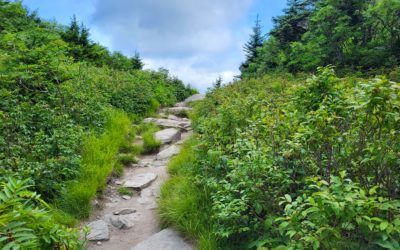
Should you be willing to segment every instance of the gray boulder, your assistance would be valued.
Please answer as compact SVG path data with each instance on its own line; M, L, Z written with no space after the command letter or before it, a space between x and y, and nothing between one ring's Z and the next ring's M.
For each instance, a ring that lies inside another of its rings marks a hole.
M179 130L175 128L171 128L167 129L161 130L155 133L155 139L162 142L162 144L165 144L173 142L180 140L181 136L181 134Z

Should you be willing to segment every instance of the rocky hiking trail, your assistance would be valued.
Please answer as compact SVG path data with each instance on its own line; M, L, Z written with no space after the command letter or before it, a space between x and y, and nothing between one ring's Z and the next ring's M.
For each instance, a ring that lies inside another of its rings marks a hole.
M171 157L179 153L181 144L191 136L191 121L186 118L181 118L173 115L192 110L187 103L200 100L205 97L199 94L188 98L183 102L177 103L174 107L161 110L159 114L160 118L145 118L144 123L152 122L163 128L155 134L155 138L163 143L158 153L140 156L137 164L133 164L126 168L122 177L111 179L103 196L93 202L94 206L92 216L84 225L88 226L91 230L87 237L89 250L188 250L195 249L192 243L187 241L177 232L173 228L161 229L158 216L157 205L161 186L168 177L167 165ZM130 189L134 195L119 195L118 190L121 186ZM139 137L136 143L141 142Z

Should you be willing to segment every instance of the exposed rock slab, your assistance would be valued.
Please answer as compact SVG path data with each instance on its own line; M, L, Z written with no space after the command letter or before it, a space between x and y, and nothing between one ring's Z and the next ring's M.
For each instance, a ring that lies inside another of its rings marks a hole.
M140 189L144 188L150 185L157 177L158 176L154 173L142 173L144 174L139 174L135 175L127 180L125 182L123 186L127 188Z
M161 141L163 145L164 144L165 144L180 140L181 136L181 134L179 130L174 128L171 128L167 129L161 130L155 133L155 139Z
M130 250L186 250L193 250L194 248L183 240L183 239L177 232L172 229L167 228L153 235L144 241L143 241L137 245L133 248Z
M159 126L163 127L176 128L183 129L187 129L189 126L190 128L191 123L190 121L186 121L182 120L181 121L168 119L160 118L147 118L143 120L146 123L154 123Z
M203 94L196 94L194 95L193 95L184 100L184 103L187 103L196 101L200 101L204 99L205 97L205 95Z
M171 107L173 108L168 108L166 109L169 113L178 114L182 112L187 112L192 111L192 108L188 107Z
M179 102L174 105L176 107L185 107L187 104L184 102Z
M89 234L87 235L87 239L90 241L96 241L109 240L110 237L109 230L108 226L106 222L102 220L98 220L92 222L87 225L91 230Z
M166 160L179 153L180 149L179 147L175 145L171 145L171 146L162 151L157 154L156 159L159 160Z

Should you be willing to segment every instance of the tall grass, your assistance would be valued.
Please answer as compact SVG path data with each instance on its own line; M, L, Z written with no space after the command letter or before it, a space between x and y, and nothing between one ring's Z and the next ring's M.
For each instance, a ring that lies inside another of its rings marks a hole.
M91 200L97 193L105 188L107 178L111 173L114 167L117 163L117 156L120 146L126 144L127 137L131 129L131 122L126 113L111 108L107 112L107 122L103 134L98 137L93 133L88 134L83 143L82 154L81 173L79 178L70 184L61 197L58 203L59 208L77 218L86 218L90 215L91 207Z
M144 123L140 125L140 129L143 140L143 153L153 153L158 151L161 146L162 143L160 141L156 140L154 134L160 129L155 124L151 123Z
M211 234L209 211L211 206L208 192L196 184L194 174L198 165L193 147L196 143L195 139L191 139L184 144L180 154L173 158L170 162L168 169L171 176L163 185L161 191L161 195L159 203L159 211L163 227L171 226L193 239L197 241L197 245L198 249L203 250L218 249L216 238Z

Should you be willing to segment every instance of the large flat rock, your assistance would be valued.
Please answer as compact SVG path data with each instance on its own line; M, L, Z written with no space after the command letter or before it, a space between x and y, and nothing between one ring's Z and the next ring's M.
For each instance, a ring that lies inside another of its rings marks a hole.
M175 145L172 145L158 153L156 157L157 160L166 160L179 153L180 149L179 147Z
M130 250L193 250L194 248L183 240L183 239L177 232L172 229L167 228L153 235L144 241L143 241L137 245L133 248Z
M175 128L170 128L168 129L161 130L155 133L155 139L162 142L162 144L165 144L173 142L180 140L181 136L181 131Z
M127 188L140 189L144 188L150 185L157 177L158 176L154 173L142 173L144 174L139 174L135 175L124 182L123 186Z
M90 241L98 241L109 240L110 237L109 230L108 226L106 222L102 220L99 220L91 222L86 226L90 228L90 232L87 236L87 239Z
M200 101L204 99L205 97L205 95L203 94L197 94L193 95L189 97L184 100L184 103L187 103L196 101Z
M160 118L148 118L144 119L145 124L146 123L154 123L159 126L163 127L172 128L187 129L189 126L190 128L191 123L192 122L184 120L178 121L180 120L175 120Z

